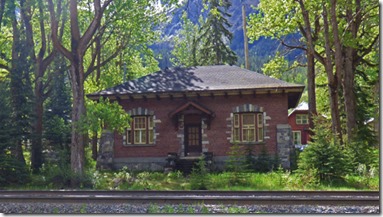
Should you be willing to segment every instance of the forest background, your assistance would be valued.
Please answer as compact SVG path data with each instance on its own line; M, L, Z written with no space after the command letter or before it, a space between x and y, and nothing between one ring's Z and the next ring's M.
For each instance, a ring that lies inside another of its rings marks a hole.
M66 165L71 173L71 186L79 186L86 171L86 155L91 152L93 161L97 158L97 142L104 126L121 131L127 126L129 118L119 105L104 101L96 103L85 98L86 94L104 89L167 67L224 64L232 64L245 67L245 56L244 41L249 37L249 68L254 71L293 83L305 84L307 88L301 100L309 102L309 121L315 140L301 160L301 170L314 171L322 178L334 173L333 169L323 174L312 159L319 156L308 153L322 152L327 154L325 164L339 172L356 173L363 164L367 171L378 168L379 154L377 128L380 119L379 100L379 35L379 1L319 0L315 1L293 0L244 1L236 0L157 1L153 0L80 0L0 0L0 99L0 183L5 185L17 183L24 184L30 180L31 174L40 174L46 165ZM245 11L247 34L244 38L242 12ZM344 155L344 162L327 162Z

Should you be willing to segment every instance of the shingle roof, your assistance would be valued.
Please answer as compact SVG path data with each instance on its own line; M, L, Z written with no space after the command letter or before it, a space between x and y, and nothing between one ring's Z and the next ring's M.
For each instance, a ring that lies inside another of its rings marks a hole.
M222 65L218 65L214 66L202 66L187 68L179 68L179 67L162 70L122 84L102 91L90 94L88 96L123 94L156 93L179 92L189 91L220 90L254 89L261 88L273 88L296 87L305 87L302 85L292 84L287 82L269 77L262 74L241 68L236 66Z

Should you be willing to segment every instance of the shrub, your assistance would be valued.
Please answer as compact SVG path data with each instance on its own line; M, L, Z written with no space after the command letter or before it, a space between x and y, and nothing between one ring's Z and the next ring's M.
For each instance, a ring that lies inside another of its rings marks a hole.
M364 141L358 140L347 145L347 151L351 154L352 160L352 168L354 173L358 173L358 169L359 165L363 164L368 168L366 169L374 168L378 168L379 166L379 149L368 144L368 141Z
M231 172L230 181L230 183L235 185L240 184L242 184L247 181L249 169L248 161L246 159L246 150L242 149L244 148L238 145L239 144L234 144L234 145L230 147L230 151L228 152L229 158L227 162L226 161L226 166L227 170Z
M254 161L253 169L258 172L264 173L269 172L278 168L279 162L279 160L277 156L272 156L269 154L268 154L265 146L263 146L261 152L257 158Z
M190 186L192 190L207 190L208 178L208 170L206 167L206 162L203 156L198 161L195 167L194 166L190 175Z
M44 178L46 186L50 188L61 189L71 187L89 188L93 188L92 180L90 175L87 173L85 173L81 176L78 175L74 173L71 169L70 164L63 164L61 165L43 165L41 172ZM75 181L73 182L79 185L77 186L72 186L72 181Z
M310 178L311 179L315 180L316 178L320 181L330 181L334 179L338 179L350 172L350 168L349 166L351 162L348 153L344 150L332 138L329 142L326 138L326 132L320 128L317 128L316 133L314 137L314 142L304 149L304 150L300 155L298 162L298 171L304 178L308 176L315 176Z
M28 169L19 161L9 155L0 155L0 186L3 186L11 184L24 184L30 180L30 177Z

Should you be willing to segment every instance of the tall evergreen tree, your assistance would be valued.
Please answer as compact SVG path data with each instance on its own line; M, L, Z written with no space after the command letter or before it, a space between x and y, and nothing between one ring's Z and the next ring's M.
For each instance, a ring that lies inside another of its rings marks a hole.
M70 120L71 104L70 89L69 80L65 69L67 68L65 59L61 56L54 60L54 67L55 75L49 88L49 96L45 104L44 123L44 138L48 141L48 145L55 150L65 150L69 151L70 135Z
M8 79L3 79L5 80L0 80L0 102L0 118L1 122L0 127L0 187L8 184L25 183L28 179L28 173L26 168L25 163L14 157L10 150L12 150L14 146L14 137L16 128L14 126L12 119L12 111L10 95L10 83Z
M198 40L202 41L201 57L200 64L201 65L225 64L226 63L231 65L235 63L237 59L236 54L230 49L229 44L233 37L232 33L227 29L231 27L231 25L226 18L232 16L228 12L228 10L231 5L230 1L226 0L206 0L205 3L209 11L207 16L206 21L201 28L201 34Z
M11 1L8 8L9 17L12 24L12 35L13 33L12 43L10 75L10 85L11 103L12 111L11 115L12 121L12 127L14 130L12 136L13 144L11 148L11 152L14 158L18 160L22 165L26 165L25 159L23 155L23 145L30 137L31 122L32 90L30 72L32 71L30 58L28 60L28 52L26 52L26 37L25 35L26 27L19 22L17 11L19 9L16 1Z

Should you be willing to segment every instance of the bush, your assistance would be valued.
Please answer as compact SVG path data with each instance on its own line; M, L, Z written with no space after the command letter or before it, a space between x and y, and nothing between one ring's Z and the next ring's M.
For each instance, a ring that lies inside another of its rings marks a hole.
M348 152L344 150L332 139L331 141L327 141L325 131L317 127L316 133L314 137L314 142L304 149L300 156L298 160L298 171L303 177L310 176L310 180L329 181L341 178L350 172L350 165L351 161Z
M93 184L92 180L93 174L93 170L90 170L89 167L85 167L83 175L80 176L71 170L70 155L70 150L66 148L62 149L57 149L51 153L55 153L48 158L47 159L46 163L43 164L39 174L37 174L42 176L41 180L43 180L43 183L31 183L32 184L38 186L42 185L49 188L59 189L72 188L93 188ZM35 178L34 182L39 181Z
M354 173L358 173L358 169L359 165L363 164L368 168L366 169L375 168L379 168L379 148L371 146L368 142L368 141L357 140L347 145L347 149L351 155L352 159L352 168Z
M14 158L9 155L0 155L0 186L3 186L13 184L23 184L27 183L30 179L30 177L28 169L20 162Z
M203 156L198 161L195 167L194 166L190 175L190 186L192 190L207 190L208 178L208 170L206 167L206 162Z
M263 146L261 152L258 157L254 160L254 163L252 167L256 172L259 172L264 173L272 171L276 169L278 169L279 161L277 156L272 156L269 154L268 154L265 146Z
M246 155L246 150L242 149L244 148L238 145L239 144L234 144L231 148L230 146L230 151L228 152L229 158L227 162L226 161L226 166L227 170L231 172L230 183L234 185L240 184L244 184L246 181L248 177L249 167L248 161Z

